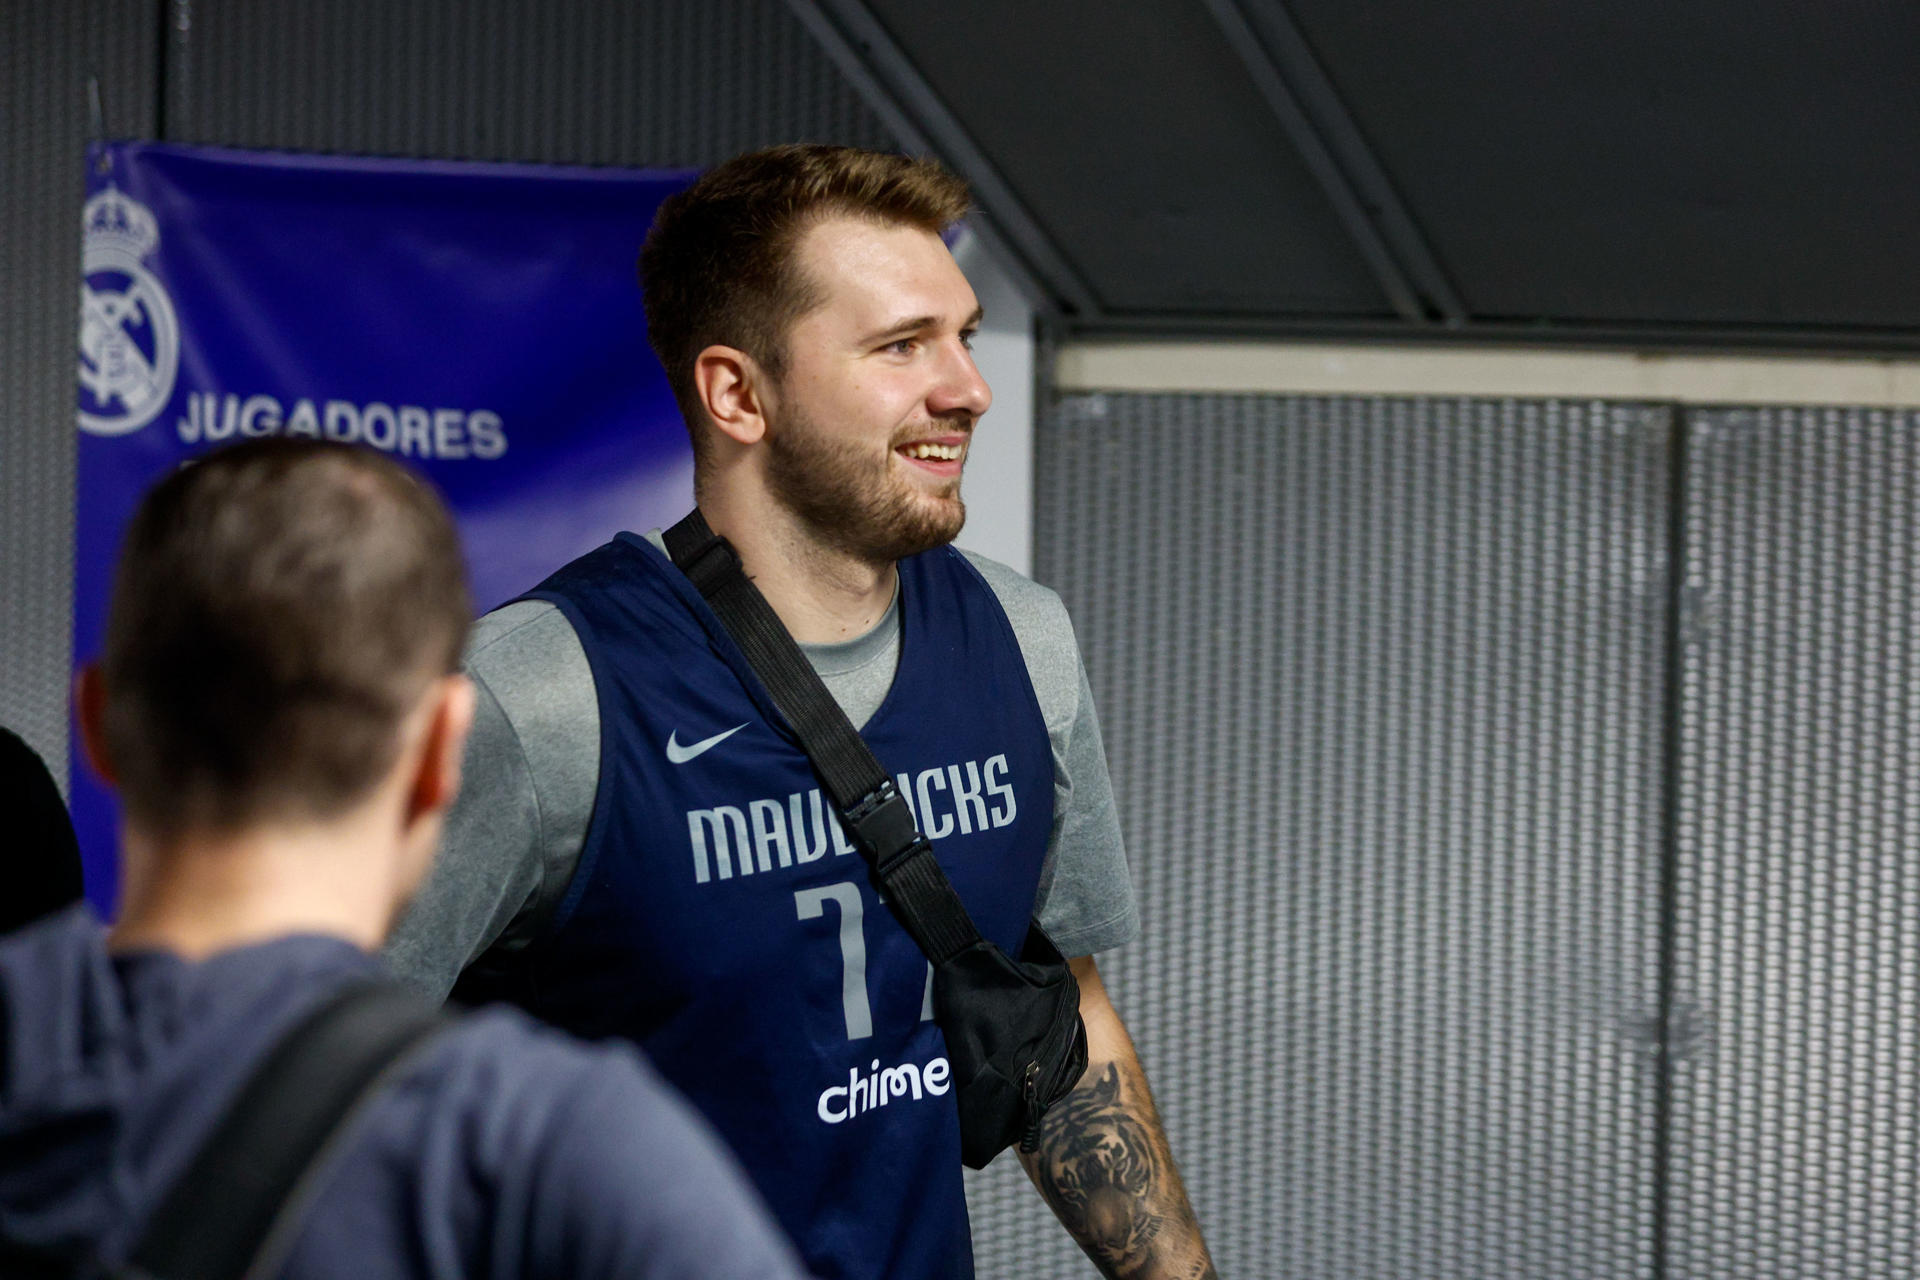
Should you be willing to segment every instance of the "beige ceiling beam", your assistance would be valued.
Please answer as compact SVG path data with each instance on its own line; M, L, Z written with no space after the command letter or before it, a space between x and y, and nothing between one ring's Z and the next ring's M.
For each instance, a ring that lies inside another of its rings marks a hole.
M1220 340L1168 341L1081 339L1057 347L1055 378L1059 390L1116 392L1504 397L1668 401L1707 404L1826 404L1873 407L1920 408L1920 359L1900 358L1669 354Z

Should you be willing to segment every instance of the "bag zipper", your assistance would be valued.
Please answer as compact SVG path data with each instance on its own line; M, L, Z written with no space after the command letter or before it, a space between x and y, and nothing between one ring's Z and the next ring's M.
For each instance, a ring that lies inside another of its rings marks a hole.
M1023 1153L1030 1154L1037 1150L1039 1128L1044 1109L1039 1102L1038 1087L1039 1061L1030 1061L1025 1070L1022 1088L1024 1123L1018 1149Z
M1039 1075L1040 1063L1037 1059L1029 1062L1024 1074L1022 1089L1024 1122L1019 1150L1028 1155L1037 1150L1038 1132L1041 1120L1052 1102L1041 1103ZM1074 1073L1075 1059L1079 1058L1084 1066L1084 1054L1077 1054L1074 1050L1084 1044L1084 1025L1076 1016L1067 1050L1056 1071L1056 1077ZM1049 1093L1053 1102L1075 1083L1073 1079L1056 1079L1049 1081Z

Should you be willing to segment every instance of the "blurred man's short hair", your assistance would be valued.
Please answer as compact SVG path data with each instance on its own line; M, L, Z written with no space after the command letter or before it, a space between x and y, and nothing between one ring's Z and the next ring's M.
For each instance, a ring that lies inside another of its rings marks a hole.
M443 505L422 479L382 455L350 445L274 438L244 442L184 466L148 493L128 529L113 588L101 671L106 697L104 744L128 816L151 830L234 827L262 821L334 818L366 797L397 759L402 722L433 680L456 670L472 615L457 533Z

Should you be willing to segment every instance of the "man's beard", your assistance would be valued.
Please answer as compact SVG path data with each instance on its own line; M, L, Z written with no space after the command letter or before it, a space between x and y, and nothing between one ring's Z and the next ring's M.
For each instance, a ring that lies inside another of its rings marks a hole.
M835 550L873 564L891 563L951 542L965 524L965 506L960 497L958 477L943 492L927 493L892 472L892 446L876 463L869 447L828 437L803 415L793 411L768 438L768 484L776 498L804 522L821 542ZM971 434L972 416L965 414L953 430Z

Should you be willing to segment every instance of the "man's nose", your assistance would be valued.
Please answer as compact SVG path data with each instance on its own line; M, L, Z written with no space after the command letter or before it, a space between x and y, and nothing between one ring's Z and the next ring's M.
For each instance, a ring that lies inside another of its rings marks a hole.
M967 412L977 419L986 413L992 401L992 392L976 366L972 352L964 345L956 341L950 349L941 378L930 399L929 408L936 413Z

